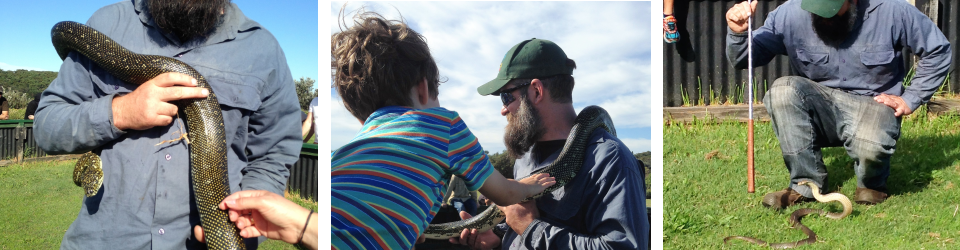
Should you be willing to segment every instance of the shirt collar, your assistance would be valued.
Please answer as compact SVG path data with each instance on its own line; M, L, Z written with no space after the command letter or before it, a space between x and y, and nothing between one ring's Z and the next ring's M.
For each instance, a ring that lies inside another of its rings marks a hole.
M235 3L230 2L226 8L224 15L222 24L211 34L203 44L212 44L235 39L239 33L250 31L262 28L259 23L247 18ZM147 0L132 0L136 11L141 21L145 26L156 27L156 24L147 10L148 6ZM163 34L171 43L180 45L180 43L167 34Z
M883 1L869 0L859 0L857 4L858 4L858 9L860 9L861 13L857 13L859 14L863 17L862 19L866 20L874 10L876 10L879 6L883 4Z

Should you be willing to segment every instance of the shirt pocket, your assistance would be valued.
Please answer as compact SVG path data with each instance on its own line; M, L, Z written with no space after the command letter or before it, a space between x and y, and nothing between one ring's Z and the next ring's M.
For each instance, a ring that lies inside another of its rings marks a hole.
M228 145L234 151L236 151L238 157L242 157L244 154L242 149L245 147L250 116L259 109L262 104L258 86L260 79L232 74L226 74L217 72L220 74L208 73L204 77L206 78L218 100L223 116L225 133Z
M798 48L796 52L797 58L799 60L802 73L806 74L807 78L819 82L825 80L836 71L835 67L830 66L830 55L828 51L819 47L814 46L812 47L804 47Z
M871 67L889 64L894 60L895 54L893 50L884 51L864 52L861 55L861 61L867 68Z
M900 78L894 77L902 66L897 63L895 50L889 46L875 45L866 47L860 54L860 61L862 65L860 69L862 73L864 82L869 85L874 89L884 86Z
M217 98L220 105L247 111L255 111L260 107L261 103L259 92L257 84L253 83L245 82L242 76L218 75L219 76L206 77Z

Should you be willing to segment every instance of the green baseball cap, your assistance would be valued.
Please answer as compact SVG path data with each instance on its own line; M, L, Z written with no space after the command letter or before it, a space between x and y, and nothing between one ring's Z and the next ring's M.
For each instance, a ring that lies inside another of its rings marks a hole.
M496 78L488 82L477 88L479 95L489 95L495 93L512 79L545 77L563 74L572 75L573 68L567 65L568 58L562 49L554 43L548 40L532 38L519 43L511 48L506 54L500 65L499 73Z
M802 0L801 5L802 9L815 14L824 18L830 18L836 15L842 7L844 2L848 0Z

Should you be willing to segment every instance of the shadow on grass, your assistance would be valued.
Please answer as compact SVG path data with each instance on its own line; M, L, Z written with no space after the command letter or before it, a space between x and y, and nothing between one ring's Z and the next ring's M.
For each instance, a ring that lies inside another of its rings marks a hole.
M934 136L927 134L918 135L910 130L920 126L938 126L929 124L923 125L916 121L916 124L906 125L901 131L901 137L897 143L897 149L891 159L891 168L887 183L888 190L891 195L898 195L923 191L933 180L936 173L951 166L960 156L960 151L956 150L960 143L960 134L950 134L944 133ZM835 147L823 149L824 162L830 176L828 180L828 192L839 190L845 181L856 179L853 166L854 162L847 154L843 147Z

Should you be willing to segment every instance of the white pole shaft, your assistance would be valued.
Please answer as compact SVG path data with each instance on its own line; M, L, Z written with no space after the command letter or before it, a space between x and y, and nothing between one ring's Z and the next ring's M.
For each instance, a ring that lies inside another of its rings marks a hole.
M752 10L748 16L748 27L747 31L748 33L748 71L748 107L748 119L753 121L753 105L754 101L753 94L753 81L752 46ZM751 10L752 4L752 0L747 0L747 5L748 11Z

